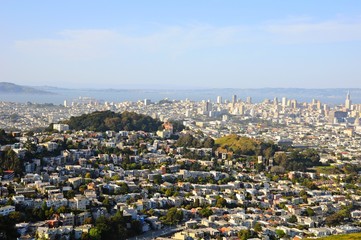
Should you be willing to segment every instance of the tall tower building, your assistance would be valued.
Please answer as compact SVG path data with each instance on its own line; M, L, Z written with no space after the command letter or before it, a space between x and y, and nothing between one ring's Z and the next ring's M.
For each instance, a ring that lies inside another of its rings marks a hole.
M239 108L239 113L240 115L244 115L245 111L245 109L244 105L240 105Z
M287 106L287 98L286 97L282 97L282 105L283 107Z
M352 109L351 108L352 103L350 97L350 92L348 91L345 102L345 108L348 110Z
M291 103L291 107L294 109L298 108L297 107L297 100L292 100Z
M232 98L232 103L236 103L237 101L237 95L233 95Z
M222 97L221 96L217 96L217 103L220 104L222 103Z
M246 100L247 103L250 104L252 103L252 98L251 97L247 97Z
M150 105L151 101L150 99L144 99L144 105L146 106Z
M206 101L208 102L205 102L204 107L204 112L208 112L207 113L211 111L212 111L212 103L210 101Z
M273 103L274 105L278 105L278 98L276 97L274 97Z

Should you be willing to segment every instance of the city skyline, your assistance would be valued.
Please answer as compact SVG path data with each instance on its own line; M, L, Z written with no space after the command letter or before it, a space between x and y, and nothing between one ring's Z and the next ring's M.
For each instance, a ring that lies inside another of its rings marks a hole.
M361 239L361 82L359 78L361 73L361 1L352 0L339 2L322 0L286 1L189 0L177 1L162 0L108 1L21 1L0 1L0 213L0 239L126 239L130 240L213 239L269 239Z
M0 32L3 36L0 42L2 72L0 72L0 81L33 86L48 85L59 87L124 88L149 88L169 86L171 88L229 88L289 87L318 88L361 87L358 77L361 72L357 65L360 60L360 45L361 35L360 4L357 0L345 3L304 1L296 3L254 1L247 3L234 1L224 2L219 1L175 2L158 1L154 2L138 1L130 3L111 2L107 5L83 1L54 3L40 1L18 4L11 2L2 2L0 13Z

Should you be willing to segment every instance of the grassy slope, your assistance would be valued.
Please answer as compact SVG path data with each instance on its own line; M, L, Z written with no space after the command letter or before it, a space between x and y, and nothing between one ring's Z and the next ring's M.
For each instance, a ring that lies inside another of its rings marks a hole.
M336 235L329 236L327 237L317 238L317 240L354 240L361 239L361 233L354 233L352 234Z

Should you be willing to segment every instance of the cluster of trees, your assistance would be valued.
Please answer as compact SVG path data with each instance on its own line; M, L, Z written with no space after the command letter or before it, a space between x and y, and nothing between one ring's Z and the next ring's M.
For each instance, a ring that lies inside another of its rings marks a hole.
M342 209L326 217L325 222L327 226L333 226L340 225L346 219L351 217L350 213L353 207L351 206L343 206Z
M309 149L302 151L294 149L288 154L284 153L278 154L275 157L275 164L276 164L282 167L286 170L291 171L306 171L307 169L308 168L316 166L322 165L320 162L320 157L317 151L313 149Z
M126 111L122 113L117 113L110 111L97 111L92 113L70 118L69 120L62 122L69 125L70 129L79 130L104 131L110 130L117 131L125 130L128 131L138 131L140 130L150 132L154 132L158 130L161 126L162 122L145 115Z
M0 129L0 145L12 144L16 142L17 142L15 138L10 134L6 133L4 129Z
M19 221L18 220L19 212L14 212L12 213L11 213L7 216L1 216L0 214L0 239L17 239L19 236L15 228L15 223L21 222Z
M88 234L83 234L82 239L90 239L94 240L107 239L111 240L112 239L125 239L129 237L137 235L142 233L142 225L140 221L136 220L131 220L124 217L119 210L117 213L109 218L102 216L97 219L93 228L91 228ZM131 228L126 228L128 222L131 224Z
M170 122L173 126L173 131L176 132L181 132L184 128L185 130L185 127L182 122L183 121L175 120L171 120Z
M206 208L202 208L198 213L200 213L198 214L205 218L207 218L212 215L213 215L213 212L210 207L204 207Z
M173 225L179 223L183 218L183 214L182 210L179 210L175 207L173 207L169 209L166 215L159 218L162 223L169 225Z
M75 212L69 208L62 206L56 210L52 207L47 207L45 201L40 208L27 207L20 205L16 205L16 211L11 213L6 216L0 216L0 239L16 239L19 235L15 228L15 224L22 222L32 222L43 221L51 218L55 214ZM12 202L8 202L7 205L15 203Z
M261 155L267 158L272 157L277 149L277 145L271 142L267 142L256 139L245 137L243 137L233 134L219 138L215 142L220 149L225 149L228 151L232 151L236 156L245 155L253 156L256 155Z
M18 219L13 222L16 223L23 221L28 221L32 222L43 221L51 218L54 214L67 213L74 212L74 210L73 210L68 207L62 206L56 209L53 207L47 207L46 203L44 201L42 205L40 208L26 207L22 205L16 205L17 212L16 210L17 215L18 213L17 218Z
M15 152L9 147L8 147L3 150L5 151L0 151L0 173L1 173L5 170L12 170L16 173L14 174L22 174L23 167L22 164L21 160L20 160Z
M238 237L238 239L242 240L246 240L252 238L258 238L257 232L263 230L262 229L262 228L259 223L256 223L255 228L254 226L254 231L248 230L250 229L244 230L240 230L237 235ZM261 230L259 230L260 228ZM256 230L257 228L257 231Z
M180 136L176 143L176 146L179 147L199 148L213 148L215 144L215 142L212 138L208 137L205 138L201 140L197 138L196 138L191 134L185 134Z

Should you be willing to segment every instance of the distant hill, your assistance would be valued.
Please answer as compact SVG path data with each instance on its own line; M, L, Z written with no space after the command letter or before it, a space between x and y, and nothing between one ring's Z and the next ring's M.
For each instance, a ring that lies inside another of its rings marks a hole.
M51 94L51 93L46 91L40 90L30 87L25 86L17 85L13 83L5 82L0 82L0 93L7 93L22 94L26 93L27 94Z
M162 122L145 115L126 111L122 113L117 113L110 111L97 111L92 113L70 118L69 120L62 122L69 125L70 129L75 130L84 130L99 131L99 132L108 130L119 131L123 130L130 131L140 131L155 132L162 126Z

